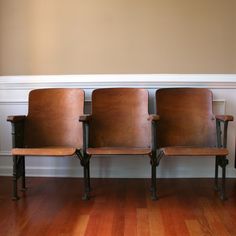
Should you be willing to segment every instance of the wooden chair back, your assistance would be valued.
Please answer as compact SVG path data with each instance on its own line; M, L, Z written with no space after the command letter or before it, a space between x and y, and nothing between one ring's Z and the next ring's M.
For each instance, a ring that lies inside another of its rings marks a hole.
M216 146L216 122L212 110L213 95L210 90L203 88L169 88L165 89L161 89L156 91L156 113L161 116L157 126L157 131L158 147L177 146L211 147Z
M29 95L28 115L25 124L25 146L28 147L60 146L65 146L82 147L83 142L82 125L79 121L79 116L83 114L84 110L84 91L76 88L54 88L52 89L40 89L32 90Z
M144 89L134 88L107 88L105 89L98 89L93 91L92 96L92 118L90 126L89 145L91 147L150 147L151 140L151 126L148 120L148 91Z

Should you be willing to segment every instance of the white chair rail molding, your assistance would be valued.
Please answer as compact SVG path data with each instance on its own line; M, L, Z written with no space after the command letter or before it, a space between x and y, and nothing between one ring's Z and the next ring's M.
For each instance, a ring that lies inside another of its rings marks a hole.
M116 87L136 87L149 89L149 112L153 114L155 105L155 91L160 88L177 87L200 87L210 89L213 93L213 104L214 114L228 114L236 117L236 74L90 74L88 75L48 75L26 76L0 76L0 175L4 176L8 176L12 175L12 160L10 152L11 146L11 125L6 121L7 115L26 115L28 107L28 95L31 90L39 88L57 88L76 87L84 89L85 93L85 113L90 113L91 97L91 93L95 88ZM150 168L149 159L141 157L114 156L110 157L98 156L91 163L91 177L120 178L150 178ZM165 178L196 177L214 177L214 166L212 158L206 158L203 166L200 158L180 158L163 159L160 165L157 169L157 177ZM49 157L26 158L26 175L31 176L47 176L80 177L84 176L78 160L73 159ZM236 124L235 120L229 124L228 136L229 162L227 170L227 177L236 177L236 170L234 167Z

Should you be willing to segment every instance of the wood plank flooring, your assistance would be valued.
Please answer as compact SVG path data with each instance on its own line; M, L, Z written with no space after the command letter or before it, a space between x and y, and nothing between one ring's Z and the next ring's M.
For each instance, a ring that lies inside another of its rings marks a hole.
M82 179L76 178L27 178L27 183L28 189L26 193L20 193L21 199L16 202L11 201L11 191L12 181L10 177L0 177L0 236L77 236L81 235L92 236L134 236L138 235L142 236L153 235L161 236L210 235L217 236L236 235L236 179L231 179L227 180L227 190L228 200L224 202L221 201L213 189L213 179L162 179L158 180L158 192L160 197L158 201L152 201L150 198L149 185L150 183L148 179L92 179L92 198L88 201L81 200L83 185Z

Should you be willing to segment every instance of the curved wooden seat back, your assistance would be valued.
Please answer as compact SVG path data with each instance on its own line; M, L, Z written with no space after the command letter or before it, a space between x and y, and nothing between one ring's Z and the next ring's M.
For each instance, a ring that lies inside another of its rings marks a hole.
M167 89L161 89L156 91L156 113L161 116L157 126L157 133L158 147L177 146L213 147L216 146L216 122L212 110L212 102L213 96L210 90L202 88L171 88Z
M92 118L90 126L89 141L89 147L150 147L151 139L151 126L148 120L148 91L144 89L134 88L109 88L107 89L96 89L92 94Z
M79 121L79 116L83 114L84 108L84 91L80 89L59 88L51 89L39 89L31 91L29 95L29 110L25 125L25 147L62 146L82 147L83 142L82 129L82 125Z

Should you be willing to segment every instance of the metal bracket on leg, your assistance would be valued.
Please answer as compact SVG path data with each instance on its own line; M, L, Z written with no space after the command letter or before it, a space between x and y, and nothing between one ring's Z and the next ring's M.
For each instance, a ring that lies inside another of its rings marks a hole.
M82 198L84 200L89 200L90 198L90 193L91 189L90 182L90 167L89 162L90 160L90 156L85 153L82 154L78 149L77 154L78 158L79 157L82 167L83 165L84 171L84 194Z
M152 181L151 184L151 188L152 200L157 200L158 198L157 194L156 179L156 168L159 164L161 157L162 159L163 154L161 151L157 156L156 151L152 151L151 159L150 163L151 163L152 172L151 177Z

